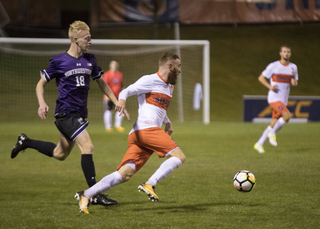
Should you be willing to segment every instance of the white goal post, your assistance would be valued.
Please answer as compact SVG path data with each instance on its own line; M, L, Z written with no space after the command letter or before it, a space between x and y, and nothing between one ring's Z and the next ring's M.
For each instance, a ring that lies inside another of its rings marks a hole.
M171 47L173 50L180 51L180 48L191 46L198 46L202 48L202 57L193 57L202 63L202 69L197 72L202 72L202 89L203 91L202 121L205 125L210 123L210 43L206 40L143 40L113 39L92 39L92 44L89 51L90 53L103 55L102 52L107 52L110 48L106 51L97 47L109 46L110 47L114 47L118 46L124 49L129 46L134 46L141 47L145 46L152 47L155 49L160 48L160 50L166 50L167 47ZM10 47L17 44L28 45L34 44L47 45L66 45L70 44L70 39L40 38L0 38L0 55L2 51L10 50L7 52L14 52L15 48ZM177 95L178 104L182 105L178 109L179 121L184 122L183 105L183 97L181 80L184 81L184 59L192 59L192 55L187 57L182 54L180 57L182 62L182 73L176 88L178 96ZM48 50L47 55L53 56L59 54L54 52L54 50ZM25 51L26 52L33 53L32 49ZM33 54L37 56L37 51ZM99 59L98 59L98 63L100 66ZM137 50L144 50L142 48ZM107 69L103 68L105 72ZM135 52L136 50L130 51Z

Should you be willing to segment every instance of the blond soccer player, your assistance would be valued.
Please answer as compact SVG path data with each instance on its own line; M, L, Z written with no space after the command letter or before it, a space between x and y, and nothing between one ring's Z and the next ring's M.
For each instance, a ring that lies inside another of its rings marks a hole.
M291 119L291 115L287 107L288 99L290 91L290 85L294 86L298 86L298 71L297 66L289 61L291 56L291 49L289 45L282 45L280 48L280 60L270 63L258 78L261 83L262 84L269 89L268 96L268 102L273 110L272 115L272 119L270 124L264 131L258 142L254 144L254 149L260 153L264 153L265 151L263 147L264 142L269 139L270 144L277 147L276 134L282 127L286 123ZM266 80L269 79L270 83Z
M54 116L56 120L55 124L60 133L59 143L55 143L31 139L26 134L19 134L18 140L11 153L11 158L15 158L21 151L30 148L34 149L47 156L63 161L69 156L74 146L77 145L81 151L81 166L89 188L96 183L96 178L93 156L94 147L87 129L89 123L86 119L88 115L87 105L88 95L91 79L97 83L104 94L110 98L114 103L118 103L117 99L108 85L102 78L103 71L99 66L94 55L87 52L92 42L89 25L82 21L75 21L70 25L68 34L71 42L69 49L65 52L51 58L47 69L41 70L41 77L36 87L36 93L39 103L38 114L41 119L45 119L49 111L49 107L45 100L44 94L46 85L53 80L55 80L59 94L56 104ZM108 198L104 195L97 195L91 199L91 204L100 204L105 206L117 204L117 201ZM117 109L121 108L118 104Z
M152 201L157 201L159 198L154 191L154 187L162 180L172 173L172 171L180 167L185 160L185 156L177 144L171 137L173 130L172 125L166 113L168 107L171 101L174 86L180 73L181 62L178 56L170 53L166 53L159 59L159 69L156 73L144 76L122 91L119 96L119 103L121 111L124 109L128 96L137 95L139 104L138 117L128 137L128 148L122 161L116 171L102 178L97 184L86 190L76 193L76 196L79 200L80 211L89 214L88 209L89 199L96 194L105 192L115 186L129 180L135 173L139 171L153 153L156 152L160 158L167 157L167 158L147 181L138 186L139 191L145 192ZM161 129L162 124L165 124L165 129Z

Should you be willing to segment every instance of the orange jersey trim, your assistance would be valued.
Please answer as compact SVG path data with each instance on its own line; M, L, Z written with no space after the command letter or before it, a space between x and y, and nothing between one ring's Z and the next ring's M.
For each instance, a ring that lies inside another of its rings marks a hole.
M291 82L292 77L293 79L293 75L279 74L273 74L272 77L273 82L288 83L290 84Z
M161 80L167 84L168 84L161 76L158 72L155 73L158 75Z
M169 105L170 105L171 99L171 97L167 95L160 93L151 92L146 94L146 103L151 104L153 105L161 108L167 110Z

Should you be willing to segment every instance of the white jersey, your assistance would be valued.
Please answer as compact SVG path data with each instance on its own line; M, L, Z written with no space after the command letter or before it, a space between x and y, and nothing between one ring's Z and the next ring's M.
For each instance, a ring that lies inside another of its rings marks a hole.
M137 95L139 106L138 117L132 129L129 134L134 131L154 127L161 127L163 123L167 123L171 121L167 117L166 111L171 101L174 86L165 82L161 76L157 73L152 74L143 76L133 84L132 84L125 89L120 92L119 96L119 100L122 99L126 100L130 96Z
M275 83L278 87L278 91L276 92L269 90L268 95L268 103L272 103L275 102L280 101L287 105L290 91L291 80L292 78L296 80L298 80L298 72L297 67L294 63L290 63L287 65L283 65L280 61L277 61L270 63L262 73L262 75L266 77L264 78L270 79L270 83L272 87Z

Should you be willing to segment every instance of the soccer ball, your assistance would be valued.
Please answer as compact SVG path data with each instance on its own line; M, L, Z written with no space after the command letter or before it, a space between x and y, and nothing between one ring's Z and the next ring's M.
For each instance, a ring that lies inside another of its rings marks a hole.
M244 170L237 172L236 175L234 177L233 182L234 186L238 191L245 192L250 192L254 187L256 183L256 180L254 174L248 171Z

